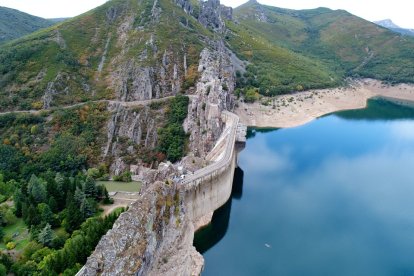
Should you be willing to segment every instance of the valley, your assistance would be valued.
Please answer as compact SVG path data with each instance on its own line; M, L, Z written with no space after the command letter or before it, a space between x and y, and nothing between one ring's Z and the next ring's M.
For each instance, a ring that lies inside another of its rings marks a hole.
M8 204L0 214L6 218L0 228L6 229L5 246L20 242L18 250L4 249L0 256L6 272L21 275L201 275L205 265L201 250L193 244L195 231L213 228L217 209L229 205L236 189L232 181L240 177L239 156L252 134L246 127L294 129L333 112L365 108L371 99L379 97L409 105L414 99L414 38L400 35L344 11L321 8L309 10L291 10L263 5L252 0L234 9L224 6L217 0L200 1L188 0L112 0L90 11L0 45L0 199ZM9 234L16 225L25 229L24 243Z

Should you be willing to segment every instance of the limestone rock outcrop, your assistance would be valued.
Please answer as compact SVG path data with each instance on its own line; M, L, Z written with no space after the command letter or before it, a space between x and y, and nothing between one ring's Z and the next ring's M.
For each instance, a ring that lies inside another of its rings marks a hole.
M182 198L178 187L173 184L167 184L160 182L156 182L142 194L141 198L131 206L127 212L123 213L115 223L113 227L101 240L83 268L77 275L91 276L98 275L192 275L191 269L199 269L203 264L201 256L192 245L194 231L192 224L184 215Z
M235 102L233 94L235 85L234 72L234 68L231 63L231 57L230 52L221 41L212 42L211 48L205 48L201 54L198 71L201 75L196 87L196 95L189 105L188 116L184 124L184 128L190 135L190 151L197 157L205 157L217 140L222 131L224 124L221 118L221 112L224 110L233 110Z
M207 28L211 28L216 31L221 32L225 31L225 24L224 20L232 20L232 8L221 5L219 0L210 0L206 1L200 1L200 13L198 17L198 21Z

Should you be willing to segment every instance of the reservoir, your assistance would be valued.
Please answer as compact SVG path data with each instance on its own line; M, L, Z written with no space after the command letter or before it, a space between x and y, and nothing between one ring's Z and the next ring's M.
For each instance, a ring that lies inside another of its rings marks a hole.
M214 213L212 223L196 233L194 243L198 251L202 253L205 259L204 275L403 275L414 275L414 109L381 100L370 100L366 109L339 112L325 116L305 125L293 128L272 130L250 129L245 149L239 154L238 163L240 168L236 168L232 196L226 204Z

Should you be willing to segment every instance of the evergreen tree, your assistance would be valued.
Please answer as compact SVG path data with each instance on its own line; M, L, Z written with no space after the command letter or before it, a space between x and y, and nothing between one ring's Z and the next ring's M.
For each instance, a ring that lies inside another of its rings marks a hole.
M38 213L40 214L41 220L41 225L43 226L49 224L53 224L54 219L52 211L50 209L49 205L45 204L46 203L42 203L37 206Z
M44 202L46 200L47 194L45 185L42 180L34 175L33 174L29 182L28 188L28 192L32 197L35 202L38 203Z
M36 208L34 206L30 205L27 210L27 214L25 222L29 225L38 225L40 222L40 217L38 213Z
M49 199L48 204L50 208L50 209L53 213L57 213L58 211L58 205L54 197L52 195Z
M44 245L45 246L50 246L52 242L54 234L51 228L51 226L50 224L46 224L46 226L42 229L38 235L38 242Z
M80 205L86 197L84 192L81 189L77 188L76 189L73 199L74 197L75 202L80 206Z
M55 179L56 187L57 192L61 194L64 193L64 187L63 189L64 185L65 179L60 173L56 173Z
M96 198L97 194L97 189L95 181L92 177L87 177L84 188L85 195L90 198Z
M81 204L81 206L80 208L84 218L88 218L94 215L95 211L94 204L93 200L85 198L84 198Z
M65 207L65 199L67 195L68 185L66 185L68 181L59 173L57 173L55 177L56 189L56 193L54 196L58 206L58 210L63 210Z
M68 233L70 233L79 228L80 224L82 223L84 219L83 215L80 210L79 206L74 199L69 204L69 205L66 212L66 217L64 222L63 225L65 229Z
M13 198L14 200L15 210L15 214L17 217L21 217L23 214L23 210L24 196L20 190L21 189L17 189L15 193Z

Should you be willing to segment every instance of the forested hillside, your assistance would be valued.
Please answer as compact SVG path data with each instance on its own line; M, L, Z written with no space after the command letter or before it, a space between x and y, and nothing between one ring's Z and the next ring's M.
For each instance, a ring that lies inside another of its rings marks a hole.
M216 1L199 2L194 0L112 0L94 10L2 45L0 52L0 247L3 251L1 257L0 276L7 272L17 275L74 275L105 232L110 229L118 213L104 217L99 209L111 202L105 187L96 184L96 180L107 180L111 177L130 180L132 172L162 177L156 169L167 161L178 162L191 151L192 165L213 147L224 126L220 116L221 110L231 110L236 104L233 95L235 78L237 82L236 95L243 96L246 101L253 101L261 94L270 96L279 94L341 85L349 78L369 77L391 82L414 82L414 39L397 34L341 10L335 11L323 8L299 11L266 6L251 1L233 11ZM18 25L6 28L19 34ZM39 28L50 25L36 23Z
M0 44L4 43L11 40L18 38L36 31L40 29L48 27L54 24L54 22L49 20L27 14L16 10L3 7L0 7Z
M235 9L235 21L229 23L230 31L226 37L230 47L243 58L251 62L246 75L239 79L242 84L246 82L252 86L258 88L263 95L276 94L312 88L333 86L341 84L345 77L366 77L379 79L393 83L398 82L414 82L414 38L400 35L351 14L343 10L332 10L325 8L321 8L310 10L291 10L262 5L254 1L249 2Z

